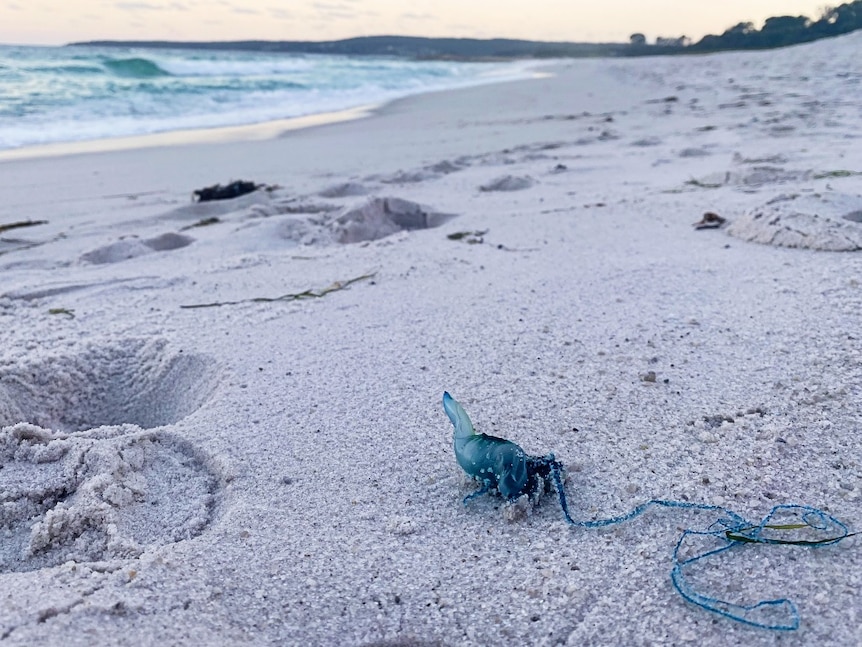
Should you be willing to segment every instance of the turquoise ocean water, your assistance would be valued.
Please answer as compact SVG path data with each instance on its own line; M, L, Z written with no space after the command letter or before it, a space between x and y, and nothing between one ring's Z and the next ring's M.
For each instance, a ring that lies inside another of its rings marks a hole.
M473 63L379 58L189 50L0 46L0 151L40 144L80 141L191 129L243 125L346 109L433 90L455 88L529 76L529 63Z

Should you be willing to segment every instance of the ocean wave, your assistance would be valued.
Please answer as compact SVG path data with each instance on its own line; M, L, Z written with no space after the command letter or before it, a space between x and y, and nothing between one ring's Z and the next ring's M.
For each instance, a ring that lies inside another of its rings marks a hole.
M527 76L526 64L482 64L282 54L131 49L127 50L7 47L0 48L0 108L0 150L45 143L140 135L176 130L244 125L345 109L361 105L380 103L411 94Z
M151 78L165 76L171 76L170 72L163 69L156 63L146 58L125 58L123 59L109 59L102 62L103 66L116 76L127 78Z

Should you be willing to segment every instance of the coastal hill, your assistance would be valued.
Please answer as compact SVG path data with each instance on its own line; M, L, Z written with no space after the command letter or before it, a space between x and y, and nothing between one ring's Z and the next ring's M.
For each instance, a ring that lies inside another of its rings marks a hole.
M373 36L331 41L262 41L258 40L209 42L135 41L114 41L108 40L71 43L71 45L93 46L220 50L364 56L392 56L425 59L457 59L484 60L522 58L545 58L610 56L623 55L630 45L621 43L598 44L594 43L549 42L509 39L431 38L400 36Z

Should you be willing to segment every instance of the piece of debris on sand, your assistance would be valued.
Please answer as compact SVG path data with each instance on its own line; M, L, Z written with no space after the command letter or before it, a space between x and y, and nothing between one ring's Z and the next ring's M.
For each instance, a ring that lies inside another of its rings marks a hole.
M711 229L716 229L720 228L726 224L727 219L713 212L705 212L701 220L693 225L696 230Z

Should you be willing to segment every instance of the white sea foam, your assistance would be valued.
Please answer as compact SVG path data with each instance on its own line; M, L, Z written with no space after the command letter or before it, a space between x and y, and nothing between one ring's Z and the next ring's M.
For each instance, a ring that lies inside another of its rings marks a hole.
M223 57L207 55L197 56L188 56L176 55L172 56L154 55L151 59L170 74L180 76L269 76L302 72L314 69L315 63L300 56L293 56L279 60L260 60L259 56L249 55L244 59L240 58L228 60Z

